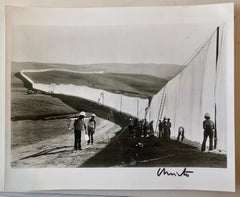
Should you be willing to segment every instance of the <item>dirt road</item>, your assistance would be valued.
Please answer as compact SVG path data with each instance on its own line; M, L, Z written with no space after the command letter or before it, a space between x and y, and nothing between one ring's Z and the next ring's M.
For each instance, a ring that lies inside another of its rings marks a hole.
M63 167L78 167L86 161L104 148L109 143L110 139L114 137L119 130L121 130L121 127L113 123L103 119L101 119L94 135L95 140L93 145L87 145L84 136L84 132L82 135L82 148L84 149L75 153L73 151L74 135L74 131L69 131L67 134L58 136L58 137L45 140L29 145L24 146L16 147L12 149L12 167L24 168L27 167Z

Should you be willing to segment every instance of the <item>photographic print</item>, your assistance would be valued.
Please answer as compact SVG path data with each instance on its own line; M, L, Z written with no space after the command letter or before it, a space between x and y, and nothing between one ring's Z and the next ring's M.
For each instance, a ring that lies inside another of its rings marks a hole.
M224 58L224 24L177 24L122 26L61 26L13 25L12 30L12 48L11 95L12 99L11 112L11 131L12 167L110 167L114 166L125 167L171 166L212 167L226 167L227 158L226 145L226 88L225 84L226 66ZM69 128L70 120L75 118L76 124ZM84 134L90 139L85 140Z
M102 168L106 169L117 169L156 168L156 177L167 176L188 177L195 173L193 169L227 169L229 165L229 145L233 130L229 130L228 91L229 72L232 68L228 61L229 25L224 18L213 19L205 17L191 18L194 13L194 9L186 17L179 6L176 13L172 19L170 12L153 8L60 9L42 8L11 8L9 14L11 21L8 26L10 43L10 98L10 164L12 169L52 168L63 169L75 168L85 170ZM176 167L180 170L170 170Z

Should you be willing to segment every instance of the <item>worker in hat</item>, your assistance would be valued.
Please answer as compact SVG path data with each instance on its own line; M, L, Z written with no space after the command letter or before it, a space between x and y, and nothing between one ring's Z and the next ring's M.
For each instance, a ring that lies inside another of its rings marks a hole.
M93 144L93 134L95 133L96 127L96 121L95 119L96 115L94 114L92 114L88 122L88 137L89 135L88 146L90 143Z
M209 137L209 150L212 150L213 148L213 139L214 127L215 127L213 122L210 118L210 114L208 113L206 113L204 117L206 119L203 122L204 136L201 149L201 152L204 152L205 151L207 138Z
M82 111L82 112L79 113L79 117L75 120L74 125L74 138L75 136L74 145L74 152L78 150L82 150L81 145L81 136L83 131L86 130L86 126L84 120L85 116L86 118L86 113Z

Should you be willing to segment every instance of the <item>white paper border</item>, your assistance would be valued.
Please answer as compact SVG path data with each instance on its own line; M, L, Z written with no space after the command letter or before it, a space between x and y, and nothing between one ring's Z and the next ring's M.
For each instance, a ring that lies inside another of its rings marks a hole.
M9 130L10 120L9 116L10 94L9 90L10 74L9 70L10 66L10 58L8 53L6 57L7 68L6 87L6 102L8 111L6 114L7 123L6 134L7 141L6 142L6 170L8 173L6 177L6 191L13 191L45 190L54 189L175 189L182 190L188 189L222 191L235 191L235 182L234 135L234 87L233 32L233 4L218 4L214 5L203 6L155 7L129 8L78 8L88 12L103 10L107 14L116 14L122 11L124 18L127 17L127 10L133 11L141 9L141 13L145 12L151 17L155 18L155 14L159 12L165 14L172 13L171 17L164 18L164 23L176 23L177 21L186 22L198 22L201 17L201 22L220 21L226 21L228 32L228 43L227 50L229 54L227 60L228 64L227 77L227 112L228 116L227 125L228 131L232 131L228 136L228 148L227 152L228 156L227 165L227 169L203 168L188 168L188 170L193 170L194 174L187 178L159 177L155 176L158 168L95 168L88 169L84 168L76 169L51 168L47 169L12 169L10 166L10 134ZM170 170L179 170L183 168L166 168ZM149 23L149 19L147 20L142 19L138 21ZM7 40L7 47L11 46L10 45L11 40ZM153 24L158 21L151 20ZM179 13L184 13L184 15L179 15ZM130 20L130 24L135 22ZM8 47L7 51L11 50ZM120 19L119 24L122 23Z
M0 54L0 79L1 77L0 84L0 89L3 91L2 94L4 96L0 97L0 111L3 113L0 113L0 191L3 191L4 189L5 173L5 112L5 92L4 94L5 86L5 60L4 53L2 52ZM5 28L0 28L0 51L5 51L4 50L5 46ZM4 10L1 6L0 9L0 27L4 27L5 23L4 18L5 20L4 14Z

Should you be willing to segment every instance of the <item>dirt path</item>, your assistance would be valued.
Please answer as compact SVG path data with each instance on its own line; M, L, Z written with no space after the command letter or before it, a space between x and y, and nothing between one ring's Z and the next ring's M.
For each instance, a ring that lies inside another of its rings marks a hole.
M95 141L93 145L87 145L87 144L84 138L84 133L82 136L82 148L84 149L74 154L73 150L74 132L70 130L68 134L58 136L58 137L46 140L30 145L13 148L12 153L12 167L74 167L78 167L84 163L87 160L103 149L116 134L121 128L121 127L113 123L103 119L101 119L100 123L94 136Z
M73 154L74 131L67 131L67 127L69 119L46 119L49 117L62 115L76 113L77 111L57 98L49 95L39 94L27 94L27 90L24 86L23 82L16 77L14 73L12 73L12 119L19 121L12 121L11 158L11 163L12 167L20 168L35 167L78 167L105 147L121 128L118 123L114 123L101 118L97 115L97 130L94 136L95 142L93 146L87 146L83 135L82 138L82 146L83 150ZM79 102L77 102L77 106L79 106ZM94 111L84 110L90 112ZM83 109L79 109L81 112Z

